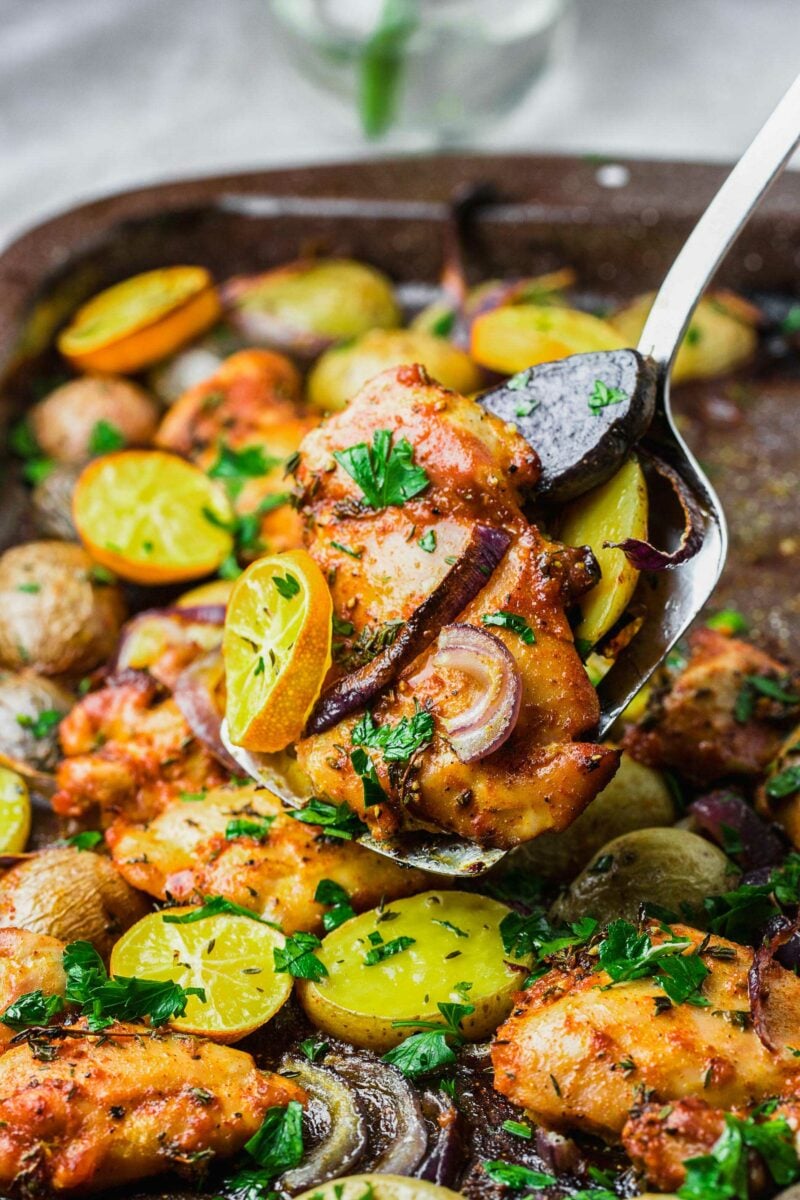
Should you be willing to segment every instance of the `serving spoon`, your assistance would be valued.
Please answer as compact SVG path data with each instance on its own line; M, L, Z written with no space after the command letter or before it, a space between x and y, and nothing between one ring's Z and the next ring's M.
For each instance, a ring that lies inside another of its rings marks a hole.
M561 401L573 387L576 373L605 376L605 382L631 380L625 394L645 437L644 446L675 471L691 496L699 538L694 555L672 569L649 573L646 586L638 589L645 606L644 623L597 687L601 706L599 737L604 736L621 712L651 676L706 603L716 585L726 560L728 536L723 510L711 484L674 425L670 401L670 371L694 311L719 264L800 141L800 80L798 76L718 191L680 251L655 298L638 345L638 358L629 351L610 351L568 358L531 370L529 384L519 376L510 398L517 408L526 395L534 404L529 434L536 445L536 423L548 420L548 397ZM403 864L451 876L476 876L492 868L508 851L484 847L455 836L418 830L379 840L366 833L358 842ZM274 790L282 791L278 774L268 766L269 756L252 755L231 744L223 729L227 748L245 771ZM671 550L679 543L683 532L669 515L676 505L651 504L651 538ZM479 398L482 406L508 418L508 382ZM562 420L559 426L573 443L575 423ZM598 430L608 432L618 414L609 413L606 422L595 423ZM580 413L586 418L586 390L579 397ZM293 805L303 802L295 792L283 796ZM647 481L653 489L661 486L654 476ZM622 457L629 447L619 442L618 453Z

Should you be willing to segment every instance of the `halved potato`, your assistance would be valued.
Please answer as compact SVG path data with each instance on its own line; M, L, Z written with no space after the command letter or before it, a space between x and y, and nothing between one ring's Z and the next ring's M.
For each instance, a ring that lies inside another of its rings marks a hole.
M541 363L558 360L573 354L626 348L629 344L619 330L604 320L582 311L565 307L524 304L494 309L476 318L472 325L470 350L473 359L482 366L510 375Z
M389 1174L375 1173L340 1177L302 1193L296 1200L432 1200L458 1200L460 1194L442 1186L420 1179Z
M337 411L343 408L367 381L389 368L420 363L436 381L459 394L470 394L481 386L483 375L464 351L444 339L420 330L389 330L373 329L348 346L332 348L322 355L311 372L308 381L308 400L315 408L326 411Z
M467 1038L476 1040L489 1036L506 1016L531 964L528 956L515 961L504 949L498 926L510 910L499 902L480 895L456 891L429 891L370 911L346 922L323 939L318 955L329 972L320 982L298 981L299 997L310 1019L322 1030L362 1047L384 1052L415 1031L413 1027L393 1028L393 1022L412 1020L442 1022L437 1004L450 1002L474 1004L475 1012L463 1020L462 1029ZM371 951L386 955L370 965L365 960ZM414 939L396 953L390 952L405 938Z
M622 551L605 547L605 542L620 542L629 537L644 539L647 535L648 503L647 486L641 466L635 456L631 456L611 479L570 503L563 514L559 530L560 540L570 546L590 545L601 568L601 579L580 601L582 619L574 632L576 638L595 645L615 624L629 604L637 585L639 573L629 562Z

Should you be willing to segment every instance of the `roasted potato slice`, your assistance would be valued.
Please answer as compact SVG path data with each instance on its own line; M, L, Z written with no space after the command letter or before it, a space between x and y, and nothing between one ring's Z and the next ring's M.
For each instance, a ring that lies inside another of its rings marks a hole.
M29 423L37 443L44 454L61 463L80 464L93 455L128 446L145 446L152 440L158 423L159 411L157 404L141 387L128 380L109 376L84 376L61 385L34 406L29 415Z

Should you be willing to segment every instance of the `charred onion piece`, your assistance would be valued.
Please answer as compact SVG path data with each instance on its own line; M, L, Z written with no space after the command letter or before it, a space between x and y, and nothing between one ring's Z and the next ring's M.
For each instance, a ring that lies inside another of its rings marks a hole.
M402 628L393 643L362 667L341 678L322 694L306 726L305 735L309 736L321 733L337 724L350 713L360 710L390 686L402 669L411 663L432 641L440 629L454 620L483 588L503 557L512 538L504 529L477 524L472 530L467 546L441 582L416 610Z
M778 952L800 932L800 917L793 920L782 918L777 931L756 950L748 976L748 990L753 1026L758 1037L767 1050L776 1054L782 1047L768 1027L769 1011L768 1003L773 989L780 986L782 977L792 978L792 974L777 961ZM793 1015L794 991L787 1010Z
M405 1078L393 1068L379 1061L361 1055L328 1054L326 1064L350 1086L355 1093L365 1114L372 1143L383 1145L370 1167L370 1171L400 1175L412 1175L424 1156L427 1148L427 1132L417 1096Z
M645 434L655 412L656 374L652 363L632 349L581 354L527 369L479 397L480 406L516 427L541 458L541 474L535 492L547 501L560 504L578 496L606 481L619 469L634 444ZM601 402L590 404L599 382Z
M640 571L658 571L675 567L691 559L701 548L703 541L703 514L692 493L678 473L661 459L647 452L645 456L660 475L670 483L680 503L684 516L684 529L678 548L672 552L661 551L647 541L631 538L619 543L604 543L604 546L622 550L630 563Z
M461 1119L458 1110L453 1103L442 1091L430 1089L421 1094L421 1105L423 1113L434 1132L433 1145L429 1144L428 1151L416 1171L417 1177L439 1185L447 1186L455 1179L462 1164L463 1150L461 1138Z
M731 791L719 790L700 797L691 804L688 811L696 827L727 852L727 835L731 830L740 836L741 850L733 852L733 856L745 872L775 866L782 862L787 850L787 845L777 828L766 823L740 795Z
M455 669L473 678L480 689L475 700L455 716L440 718L459 761L470 763L484 758L499 748L511 735L519 717L522 692L520 673L513 656L500 639L486 630L467 624L453 624L441 630L432 663L435 667Z
M239 766L224 745L220 732L222 717L215 695L216 689L222 677L223 667L221 651L217 648L196 659L179 675L173 690L173 698L195 737L210 751L221 765L234 774L238 774Z
M300 1192L342 1175L347 1175L363 1155L367 1142L364 1121L351 1088L329 1070L295 1056L285 1056L281 1064L281 1070L290 1074L307 1093L310 1099L303 1117L316 1142L306 1153L300 1166L285 1173L281 1179L281 1188L292 1193Z

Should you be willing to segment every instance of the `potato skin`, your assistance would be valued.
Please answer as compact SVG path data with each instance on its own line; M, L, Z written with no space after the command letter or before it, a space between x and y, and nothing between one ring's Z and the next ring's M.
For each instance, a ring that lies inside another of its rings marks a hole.
M573 880L605 843L635 830L673 825L678 816L672 795L661 773L639 763L623 752L617 773L606 787L589 805L568 828L558 833L550 831L511 853L506 865L527 869L548 880L564 882Z
M45 675L57 675L84 672L93 668L109 656L115 646L124 616L124 603L117 585L96 582L92 575L93 561L80 546L60 541L37 541L10 548L0 558L0 665L16 669L28 666Z
M33 722L44 712L53 710L65 715L73 705L73 697L55 682L34 672L26 670L18 673L0 671L0 754L14 760L21 761L37 771L53 771L60 756L57 726L37 737L18 717L29 717Z
M642 901L650 901L670 910L680 912L681 904L700 905L704 896L722 892L736 885L737 872L723 852L707 840L685 830L673 828L651 828L632 831L606 843L553 906L553 916L567 923L589 914L603 923L618 918L636 921Z
M79 541L72 514L72 499L76 483L84 464L72 463L60 463L35 487L31 497L34 524L37 534L44 538L54 538L67 541Z
M123 880L109 860L91 851L83 851L70 847L57 847L44 850L12 867L0 880L0 927L11 926L54 937L66 943L75 940L89 940L106 960L118 936L150 910L146 900Z
M122 435L125 445L141 446L151 443L158 423L159 413L157 404L141 387L127 380L108 376L94 376L86 375L61 385L33 407L28 418L35 438L43 453L60 463L81 463L89 457L92 432L98 422L105 421Z

